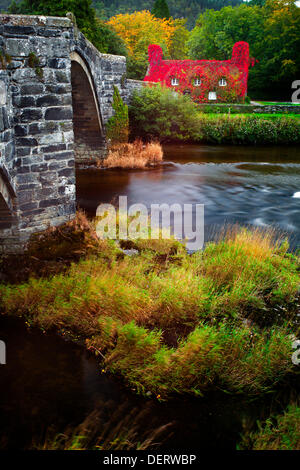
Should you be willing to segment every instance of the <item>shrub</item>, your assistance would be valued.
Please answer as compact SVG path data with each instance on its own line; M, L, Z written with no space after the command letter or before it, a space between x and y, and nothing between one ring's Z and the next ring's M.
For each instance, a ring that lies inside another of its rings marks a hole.
M268 418L264 423L258 423L259 431L244 435L242 441L239 445L239 448L245 450L300 450L300 407L295 404L291 404L283 414Z
M147 140L158 139L162 142L170 140L184 141L195 140L198 135L197 107L188 97L178 94L167 88L163 88L159 85L151 87L145 87L140 90L134 92L129 110L131 135L133 138L140 137Z
M221 114L222 107L210 108L215 113L199 112L200 108L187 97L166 88L157 86L144 88L135 92L129 110L131 135L136 138L138 137L149 140L153 138L158 139L162 142L168 141L203 142L223 144L242 144L246 145L267 144L295 144L300 142L300 120L282 116L268 116L256 114Z
M128 141L128 128L129 124L128 115L128 108L126 104L124 104L118 89L115 85L114 87L113 101L112 106L115 112L115 113L108 121L106 127L107 138L110 139L112 143L123 143Z
M140 252L140 256L128 257L107 243L99 245L91 239L92 251L77 263L72 264L66 272L48 278L33 279L18 285L0 285L0 300L2 313L24 316L28 325L37 325L43 330L55 329L77 338L85 339L88 348L105 357L106 367L122 375L137 391L157 393L163 397L176 393L202 394L211 389L221 389L235 393L259 394L267 391L293 371L291 332L295 333L299 279L299 259L294 254L287 254L288 244L275 242L273 233L235 228L224 233L223 239L208 245L203 252L188 256L176 240L160 241L133 241ZM281 318L277 319L275 306L282 302ZM87 231L87 221L82 217L78 222ZM294 305L293 315L289 313L288 305ZM53 253L60 253L58 246ZM63 234L69 233L62 229Z
M257 115L223 115L199 114L199 127L201 134L199 141L204 141L210 143L244 144L248 145L263 144L291 144L300 142L300 123L296 120L284 117L272 117L272 119L267 119L263 116Z

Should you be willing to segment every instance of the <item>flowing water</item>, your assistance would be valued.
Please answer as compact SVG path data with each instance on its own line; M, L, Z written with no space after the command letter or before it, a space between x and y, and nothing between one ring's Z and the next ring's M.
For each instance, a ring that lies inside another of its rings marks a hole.
M101 364L82 347L66 341L54 334L43 334L37 330L26 330L22 320L0 317L0 339L7 344L7 365L0 365L0 449L14 448L23 449L42 443L50 436L65 432L67 427L75 428L89 416L98 420L99 433L104 439L112 440L119 422L127 430L134 429L137 442L155 434L156 430L162 426L169 425L155 440L163 447L193 449L235 449L242 431L253 427L257 419L262 419L283 408L290 398L290 390L282 390L261 400L252 401L219 393L196 399L184 398L165 403L139 397L120 380L101 373ZM139 202L149 206L153 203L196 203L205 204L206 235L226 222L236 222L261 226L276 225L291 235L296 245L300 240L300 148L260 148L191 146L165 147L165 161L159 168L144 171L96 170L79 171L77 177L78 205L94 216L98 203L115 201L118 195L128 195L129 204Z
M66 341L55 334L43 334L37 329L26 330L23 320L0 317L0 336L7 346L7 365L0 365L0 449L24 449L39 446L48 439L79 426L89 415L93 424L97 421L97 432L104 435L102 441L111 442L116 436L119 423L123 434L133 429L136 437L133 443L141 442L154 435L163 425L168 427L156 437L154 442L159 443L161 448L186 449L221 449L234 450L243 431L252 428L258 419L265 419L272 413L282 409L290 397L290 391L283 391L262 400L249 401L244 397L234 397L221 393L210 394L203 398L183 398L164 403L139 397L122 382L114 377L101 373L101 364L82 347Z
M205 235L206 241L226 223L236 223L263 227L274 226L288 234L293 245L300 243L300 147L245 147L231 146L227 147L197 146L168 146L164 148L165 155L163 164L155 169L123 171L111 169L103 171L87 170L78 171L77 179L78 189L77 198L79 206L91 216L95 216L97 207L102 202L110 202L117 203L119 195L128 196L128 204L143 203L149 208L151 204L172 203L187 204L204 204L205 216Z

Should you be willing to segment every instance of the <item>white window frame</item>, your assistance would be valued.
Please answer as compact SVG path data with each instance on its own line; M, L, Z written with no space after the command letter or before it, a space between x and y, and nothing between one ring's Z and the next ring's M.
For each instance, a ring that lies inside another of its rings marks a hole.
M210 91L208 95L208 100L215 101L217 99L216 92L214 92Z
M178 86L179 84L179 79L177 77L173 77L171 80L171 85L174 86Z
M202 82L201 78L198 77L194 79L194 86L198 87L201 86Z
M227 80L225 78L221 78L219 81L219 86L227 86Z

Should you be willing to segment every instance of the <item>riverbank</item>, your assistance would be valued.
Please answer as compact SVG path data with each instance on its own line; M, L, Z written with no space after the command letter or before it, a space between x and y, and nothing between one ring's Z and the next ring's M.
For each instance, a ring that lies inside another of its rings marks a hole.
M235 394L258 396L275 388L292 374L298 373L298 368L291 362L292 350L291 335L297 336L299 330L297 313L299 308L299 256L288 252L288 243L275 242L275 233L256 230L237 229L229 231L216 243L209 243L204 251L189 256L182 245L173 240L143 240L127 243L123 248L135 248L139 255L128 257L114 242L98 241L92 224L80 213L76 220L58 229L53 229L32 243L23 261L24 268L28 267L26 276L21 279L11 274L15 285L7 283L0 286L1 310L3 314L22 316L29 327L37 326L43 331L57 331L69 338L84 340L87 348L103 359L103 373L109 371L123 377L130 387L143 394L163 399L179 394L202 395L214 390L222 390ZM43 269L31 267L29 261L34 258L42 260ZM3 261L8 275L7 267L16 265L11 257ZM51 260L48 272L46 260ZM67 252L67 263L62 262Z
M250 114L244 113L240 108L240 114L232 114L229 107L224 107L223 112L215 112L222 107L217 108L211 107L206 111L191 101L189 97L174 93L172 90L156 87L152 88L148 87L134 93L129 110L129 119L132 138L141 138L147 140L158 139L162 142L183 142L246 145L294 145L300 143L300 115L295 113L269 114L254 113Z

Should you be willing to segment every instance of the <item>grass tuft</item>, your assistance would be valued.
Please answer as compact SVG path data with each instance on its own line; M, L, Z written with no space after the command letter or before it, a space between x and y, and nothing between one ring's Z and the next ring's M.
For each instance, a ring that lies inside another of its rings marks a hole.
M108 168L142 169L147 167L156 165L163 160L163 151L161 145L157 142L152 142L144 144L141 140L137 140L132 143L115 144L109 151L108 157L99 164L103 167Z
M202 394L210 390L221 389L232 393L261 394L271 390L281 381L297 370L291 360L292 348L291 334L297 335L297 317L299 301L299 256L288 252L288 245L285 239L278 240L275 233L234 227L225 230L217 241L207 245L204 251L189 255L176 240L134 240L132 245L139 250L139 256L126 257L113 242L99 241L95 236L93 225L80 213L75 221L41 236L31 245L30 252L47 260L53 256L59 259L68 244L72 253L79 252L79 259L69 258L68 270L43 277L35 274L19 284L0 284L0 304L3 314L25 316L28 326L35 325L44 330L53 329L86 341L86 346L104 359L104 367L123 376L130 385L140 393L153 393L163 398L179 393Z

